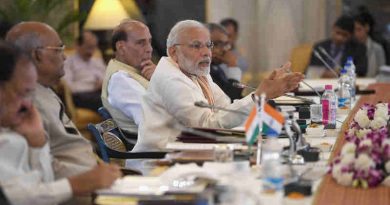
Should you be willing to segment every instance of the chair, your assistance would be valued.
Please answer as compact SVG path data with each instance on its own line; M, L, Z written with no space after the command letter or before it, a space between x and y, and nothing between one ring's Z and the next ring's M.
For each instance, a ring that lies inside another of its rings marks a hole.
M88 128L96 140L98 148L98 152L100 153L100 157L106 162L110 162L110 158L119 159L160 159L165 157L166 152L129 152L132 147L127 144L123 137L123 134L115 122L111 119L107 119L100 123L96 124L89 123Z
M103 119L104 120L111 119L112 117L111 115L105 107L100 107L98 110L98 112Z
M292 71L304 73L309 64L309 63L311 56L313 45L314 44L305 43L307 44L302 44L292 49L290 60L292 64Z
M130 151L133 147L134 147L137 141L138 136L137 135L137 134L132 133L128 133L124 131L121 130L120 127L118 127L118 130L121 131L121 137L122 135L124 139L123 141L131 146L131 147L132 148L128 147ZM113 119L111 115L108 110L104 107L100 107L98 110L98 112L103 119L105 120L109 119Z
M72 93L64 80L61 80L54 89L56 92L60 97L64 103L66 107L66 111L71 120L72 120L78 129L82 132L83 136L87 136L85 134L89 134L88 132L86 133L88 123L97 123L101 121L102 119L97 112L84 108L76 107L73 101Z

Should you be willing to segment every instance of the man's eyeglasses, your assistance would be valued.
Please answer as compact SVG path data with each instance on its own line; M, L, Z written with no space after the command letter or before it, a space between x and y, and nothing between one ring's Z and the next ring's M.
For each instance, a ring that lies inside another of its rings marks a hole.
M230 50L231 48L231 44L228 42L218 41L214 41L214 47L217 48L223 49L226 50Z
M208 42L204 44L200 42L194 42L190 44L174 44L174 46L178 46L185 45L189 47L190 48L197 50L199 50L205 47L206 47L211 50L211 48L212 50L214 46L213 42L209 41L211 42Z
M54 50L58 52L63 52L65 49L66 48L65 45L60 45L62 46L51 46L39 47L36 49L43 49Z

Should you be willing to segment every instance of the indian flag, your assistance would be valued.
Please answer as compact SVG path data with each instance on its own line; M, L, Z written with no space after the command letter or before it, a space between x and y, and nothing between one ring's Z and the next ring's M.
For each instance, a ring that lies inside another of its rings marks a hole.
M269 104L265 103L263 110L263 112L255 106L252 109L247 120L244 125L246 134L246 140L249 145L253 144L259 135L260 131L260 123L262 123L262 132L266 135L279 135L282 129L284 121L284 117L275 109L271 106Z
M283 126L284 120L284 116L271 106L269 104L265 103L263 112L261 112L261 119L263 123L263 128L262 132L267 135L274 135L272 136L278 135L280 134Z
M251 111L247 120L246 121L244 125L247 144L251 145L254 143L258 136L260 132L259 126L260 122L258 116L258 112L256 108L256 106L254 106Z

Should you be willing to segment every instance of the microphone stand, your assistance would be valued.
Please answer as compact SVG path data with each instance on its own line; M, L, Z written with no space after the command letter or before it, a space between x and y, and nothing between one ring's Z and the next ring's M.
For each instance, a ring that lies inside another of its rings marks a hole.
M314 55L325 65L325 69L326 68L330 71L331 71L333 75L337 78L340 76L334 71L334 70L322 57L319 53L318 51L314 50L313 49Z
M313 100L298 96L288 95L290 94L284 94L283 96L289 97L292 98L301 100L305 102L307 102L313 104L314 104L314 101ZM251 86L236 82L234 82L233 85L234 87L241 88L247 88L253 90L253 91L257 89L256 88ZM314 90L314 88L312 89L320 96L318 92ZM310 85L307 86L311 87ZM302 82L304 82L303 80Z
M338 69L342 68L341 65L334 60L323 47L319 46L318 48L320 51L322 53L329 59L331 60L333 64L337 66Z

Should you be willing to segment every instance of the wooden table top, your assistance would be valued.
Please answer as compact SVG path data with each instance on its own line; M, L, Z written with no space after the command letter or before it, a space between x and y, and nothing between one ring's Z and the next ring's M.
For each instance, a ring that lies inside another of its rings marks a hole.
M362 205L370 204L375 205L390 205L390 187L379 186L379 187L367 189L347 187L337 184L330 174L327 174L324 178L316 192L315 198L313 204L318 205ZM356 105L347 118L342 127L336 143L335 148L330 159L330 161L339 153L342 147L345 142L344 133L353 118L359 107L365 103L375 104L380 101L383 102L390 102L390 84L373 84L368 87L371 89L375 89L376 93L377 94L371 95L362 96L356 104Z

